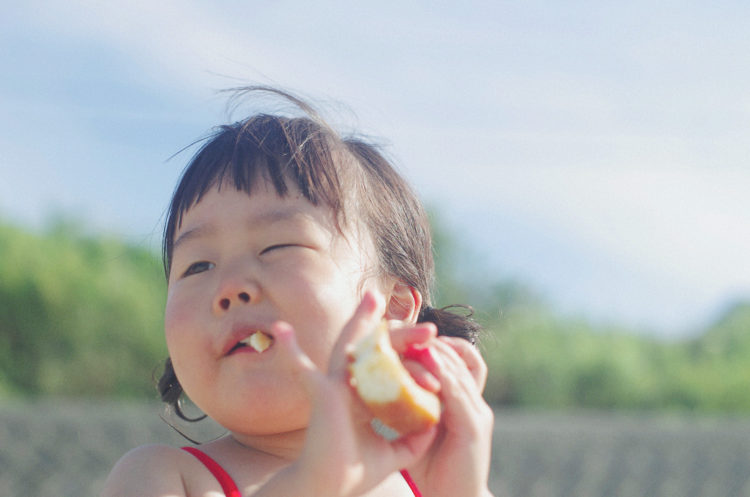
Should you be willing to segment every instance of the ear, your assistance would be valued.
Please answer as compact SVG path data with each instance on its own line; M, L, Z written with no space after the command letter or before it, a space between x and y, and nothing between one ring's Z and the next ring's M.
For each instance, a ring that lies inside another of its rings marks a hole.
M400 280L396 280L387 296L387 300L385 318L389 320L396 320L411 323L416 323L422 303L422 297L419 291Z

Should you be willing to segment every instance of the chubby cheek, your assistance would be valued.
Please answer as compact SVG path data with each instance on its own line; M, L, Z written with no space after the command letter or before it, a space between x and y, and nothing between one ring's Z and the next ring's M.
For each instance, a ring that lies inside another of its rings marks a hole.
M170 356L174 355L173 347L176 334L177 336L176 330L179 329L179 324L181 320L180 315L174 308L168 304L165 309L164 329L166 342Z
M361 300L357 287L349 281L338 281L305 293L305 298L296 299L305 303L297 307L297 338L302 349L321 370L327 370L332 350L342 331L353 315Z
M164 329L167 346L170 356L174 362L179 362L182 355L186 352L185 348L189 346L191 341L195 339L191 333L191 323L194 323L193 307L183 302L179 298L172 295L168 295L165 311Z
M205 343L205 336L197 332L198 326L196 319L194 306L185 304L181 305L179 301L168 297L165 309L165 337L168 351L174 370L185 393L194 401L200 400L205 388L205 382L210 381L213 376L213 372L210 368L210 344Z

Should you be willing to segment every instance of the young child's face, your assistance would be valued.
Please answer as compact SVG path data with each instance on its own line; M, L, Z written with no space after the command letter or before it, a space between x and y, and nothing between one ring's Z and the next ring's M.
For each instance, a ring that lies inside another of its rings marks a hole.
M272 323L279 320L287 322L294 327L300 345L318 367L325 369L333 345L339 333L354 311L365 289L377 287L376 278L366 278L372 271L371 242L355 235L354 230L345 230L346 237L339 232L330 208L312 205L294 188L283 198L262 182L250 195L230 187L210 190L199 203L186 212L176 233L168 289L165 322L167 346L179 380L189 397L205 412L230 430L249 434L274 433L305 427L309 410L307 397L295 378L295 373L277 359L274 346L260 353L250 348L232 349L252 331L268 331Z

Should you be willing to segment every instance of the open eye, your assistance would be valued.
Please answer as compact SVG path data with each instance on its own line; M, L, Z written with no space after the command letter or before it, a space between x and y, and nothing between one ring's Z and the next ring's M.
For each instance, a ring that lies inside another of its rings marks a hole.
M182 276L184 277L203 272L212 269L216 264L206 261L200 261L194 263L189 266Z

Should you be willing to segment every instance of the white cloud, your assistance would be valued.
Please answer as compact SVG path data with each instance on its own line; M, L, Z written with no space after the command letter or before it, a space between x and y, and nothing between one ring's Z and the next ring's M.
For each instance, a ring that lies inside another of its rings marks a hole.
M750 248L750 216L750 201L745 193L750 190L750 171L730 170L705 171L644 168L568 168L564 171L557 170L535 171L534 176L523 179L537 189L532 196L523 196L524 189L507 183L500 197L535 216L572 233L605 251L625 260L638 261L640 266L655 271L669 272L693 285L708 280L715 279L750 285L750 272L744 274L740 269Z

